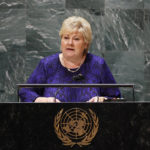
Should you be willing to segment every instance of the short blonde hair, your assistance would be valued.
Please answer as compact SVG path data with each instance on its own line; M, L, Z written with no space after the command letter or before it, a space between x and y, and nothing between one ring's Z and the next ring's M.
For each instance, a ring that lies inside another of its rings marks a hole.
M81 33L82 33L85 43L87 43L88 47L87 48L87 52L92 39L92 33L91 26L87 20L81 17L77 16L73 16L71 17L70 17L64 20L64 21L60 30L59 35L62 39L63 34L67 32L71 32L69 33L77 31Z

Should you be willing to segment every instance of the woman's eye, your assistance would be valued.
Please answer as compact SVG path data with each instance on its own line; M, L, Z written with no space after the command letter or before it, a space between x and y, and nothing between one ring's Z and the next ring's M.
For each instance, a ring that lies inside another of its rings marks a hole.
M69 37L64 37L64 39L69 39Z
M75 38L76 41L77 39L77 41L81 39L77 38Z

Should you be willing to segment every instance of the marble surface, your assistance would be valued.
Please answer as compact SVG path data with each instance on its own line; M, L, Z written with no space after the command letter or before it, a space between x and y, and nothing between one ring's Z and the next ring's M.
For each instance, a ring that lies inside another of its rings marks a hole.
M104 9L105 1L106 0L81 0L83 1L79 0L66 0L66 8L75 8L90 9Z
M114 8L129 9L139 9L137 8L143 9L144 7L144 0L105 0L105 4L106 8Z
M74 15L82 16L90 22L93 32L93 40L89 51L97 55L104 57L115 78L118 83L132 83L136 84L135 89L136 101L150 101L150 79L149 81L150 70L149 65L150 61L149 57L150 47L150 17L149 0L134 0L130 1L118 0L93 0L83 1L80 4L78 0L74 1L68 0L28 0L24 1L16 0L8 1L10 0L0 0L0 102L13 102L17 101L17 90L16 83L25 83L31 73L37 65L41 58L60 51L60 44L59 31L63 20L67 17ZM126 98L130 98L131 93L130 89L121 89Z
M54 9L60 8L64 8L65 10L65 0L26 0L26 4L27 8L32 8L30 9L35 8L47 8L45 9L49 8Z
M136 85L135 92L135 98L138 102L139 101L144 99L144 62L144 53L141 51L136 52L136 53L132 51L133 52L126 51L122 52L119 51L115 52L108 52L104 53L104 57L107 63L108 63L111 70L116 79L116 81L124 84L134 84ZM130 88L120 88L122 95L122 97L124 97L128 99L132 99L132 89ZM135 76L136 73L136 78Z
M0 9L4 8L11 9L9 8L17 9L15 8L19 9L22 8L20 9L25 8L26 4L26 0L10 0L12 1L8 0L0 0Z
M150 1L148 0L144 0L144 8L146 9L150 9Z
M30 104L4 104L0 103L0 120L1 118L0 127L0 138L1 142L0 146L2 150L5 149L17 150L18 149L27 150L32 150L34 149L39 150L43 149L64 150L94 150L104 149L107 150L111 149L122 150L130 150L128 149L137 150L146 150L150 149L150 118L149 120L150 112L150 103L114 103L92 104ZM95 112L99 119L99 128L97 133L95 137L92 141L90 145L81 148L76 145L72 148L63 146L61 141L57 137L54 131L54 118L59 111L63 108L65 111L71 108L78 108L76 107L86 110L91 109Z

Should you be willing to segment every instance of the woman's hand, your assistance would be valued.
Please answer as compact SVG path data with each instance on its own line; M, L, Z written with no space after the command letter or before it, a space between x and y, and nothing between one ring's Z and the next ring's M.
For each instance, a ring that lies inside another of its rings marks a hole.
M39 103L37 102L41 102L42 103L43 102L53 103L57 102L55 103L60 103L61 101L57 99L56 99L53 97L40 97L36 98L34 102Z
M96 96L92 98L88 101L86 102L104 102L102 101L106 100L108 99L106 97L102 97Z

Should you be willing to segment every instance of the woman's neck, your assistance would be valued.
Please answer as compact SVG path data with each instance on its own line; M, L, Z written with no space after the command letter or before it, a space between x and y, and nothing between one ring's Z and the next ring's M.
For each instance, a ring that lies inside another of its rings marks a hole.
M81 58L75 59L76 58L72 59L74 58L69 58L69 59L64 57L63 53L62 52L59 56L60 61L61 63L64 67L72 69L80 67L83 63L86 57L84 54Z

